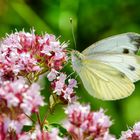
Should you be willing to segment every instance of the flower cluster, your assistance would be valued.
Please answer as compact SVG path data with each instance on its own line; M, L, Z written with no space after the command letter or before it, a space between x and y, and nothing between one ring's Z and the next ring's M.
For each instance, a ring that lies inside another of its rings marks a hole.
M24 125L32 125L31 118L32 113L38 113L39 107L45 104L42 97L40 93L40 88L38 84L34 83L38 80L39 76L49 71L48 76L47 74L48 79L51 83L51 87L54 92L51 94L56 94L59 98L61 100L68 103L73 99L74 93L74 89L76 86L76 81L73 79L67 79L67 75L59 71L63 68L63 64L67 61L67 54L66 50L67 44L65 43L60 44L59 40L55 38L55 36L47 34L43 35L35 35L34 30L32 30L31 33L22 31L13 33L2 39L0 43L0 139L11 139L20 140L24 139L35 140L41 140L45 139L50 140L54 140L61 139L58 135L58 130L50 132L42 130L43 124L38 120L37 124L38 124L35 130L27 132L26 133L22 131Z
M38 107L44 105L43 97L40 94L40 90L39 85L35 84L35 83L30 86L26 85L24 80L17 80L13 82L9 81L2 82L4 83L0 85L0 107L1 105L0 112L0 136L2 139L6 139L8 137L12 137L13 134L20 134L22 129L24 125L31 125L31 120L26 116L28 115L29 116L32 114L30 113L38 112Z
M33 29L31 33L22 31L13 33L9 35L0 42L0 140L117 140L114 136L109 133L109 129L112 124L112 122L102 109L96 112L90 110L90 105L82 105L76 101L75 88L77 88L77 81L66 74L62 69L64 65L68 59L67 50L66 52L67 43L60 43L58 39L56 39L54 35L45 34L43 35L36 35ZM45 118L40 118L39 107L45 105L44 99L40 92L40 86L36 83L40 75L47 74L47 78L50 83L51 92L48 105L49 105L50 112L57 103L69 104L65 111L67 116L66 121L63 122L63 126L59 127L48 123L46 119L48 111L43 117ZM135 126L127 131L122 133L120 140L140 140L140 121L134 125ZM26 125L30 125L31 129L28 131L23 131L23 127ZM35 113L38 121L32 120L32 114Z
M122 134L121 138L119 139L122 140L140 140L140 122L137 122L133 127L132 129L128 129L127 131L123 131Z
M66 84L66 78L67 80L66 74L61 73L60 71L63 67L63 64L67 62L68 59L67 54L66 48L68 43L64 43L60 44L60 40L56 39L54 35L50 35L46 33L45 35L35 35L34 29L33 31L32 29L31 33L22 31L20 32L16 32L9 35L0 42L0 82L7 80L13 81L18 78L23 77L27 79L29 83L32 83L37 81L40 75L49 71L48 76L47 74L48 79L51 83L52 92L56 94L60 100L61 100L65 103L71 102L74 98L75 96L74 91L74 87L76 87L76 81L73 79L68 79L68 81Z
M67 129L69 133L70 133L74 140L92 140L90 139L99 140L115 140L115 138L111 135L109 133L109 127L110 127L112 123L109 118L109 117L105 115L103 109L99 109L101 110L97 112L90 112L90 107L89 105L83 106L78 103L74 103L76 104L71 104L65 111L65 112L68 116L68 120L67 124L65 121L65 126Z
M49 80L50 82L51 80L51 87L53 91L53 93L56 93L65 104L66 101L66 103L74 101L75 97L74 88L78 87L77 86L77 81L74 79L68 79L68 83L66 83L67 77L67 75L61 72L55 71L57 70L52 69L50 73L47 76Z
M37 35L36 36L33 29L31 33L30 33L22 31L20 32L16 32L9 35L0 42L0 74L1 80L13 80L16 78L14 77L22 76L28 78L31 82L36 80L40 74L52 69L60 70L62 68L62 64L67 60L66 52L65 48L67 47L67 43L60 44L59 40L56 39L55 36L47 34L41 36Z

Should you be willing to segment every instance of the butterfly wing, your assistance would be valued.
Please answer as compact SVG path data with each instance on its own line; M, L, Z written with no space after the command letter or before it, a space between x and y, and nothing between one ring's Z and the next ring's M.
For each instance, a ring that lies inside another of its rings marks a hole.
M134 91L134 85L128 78L128 77L121 72L114 68L98 61L94 60L84 60L83 63L84 67L81 67L79 73L79 75L82 81L85 88L88 92L91 95L99 99L106 100L115 100L127 97L128 96Z
M87 56L87 55L101 53L112 53L131 54L135 54L138 50L140 47L140 34L134 33L123 33L125 34L121 34L113 36L110 37L97 42L93 44L83 51L82 53Z
M82 81L84 86L89 93L95 97L100 99L107 100L114 100L123 98L128 96L132 93L134 89L134 85L133 82L138 81L140 78L140 56L135 55L138 50L139 50L140 44L140 35L136 33L126 33L124 34L116 35L100 41L96 43L95 43L86 49L81 53L80 53L76 51L72 54L72 64L74 69L79 75Z

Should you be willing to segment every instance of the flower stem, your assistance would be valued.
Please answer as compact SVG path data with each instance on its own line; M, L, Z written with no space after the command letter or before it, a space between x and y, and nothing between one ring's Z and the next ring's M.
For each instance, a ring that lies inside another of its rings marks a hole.
M35 119L34 121L31 117L24 113L26 117L27 116L33 123L35 123Z
M40 117L39 112L36 112L37 119L40 126L41 130L43 129Z

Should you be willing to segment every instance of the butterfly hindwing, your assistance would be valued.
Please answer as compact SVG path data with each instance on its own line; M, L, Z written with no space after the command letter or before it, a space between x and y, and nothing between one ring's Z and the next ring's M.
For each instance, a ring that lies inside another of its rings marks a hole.
M86 60L85 65L85 67L81 68L79 75L80 76L82 81L85 88L88 92L91 95L99 99L106 100L114 100L123 98L128 96L132 93L134 89L134 85L125 75L114 68L107 65L99 62L97 61Z

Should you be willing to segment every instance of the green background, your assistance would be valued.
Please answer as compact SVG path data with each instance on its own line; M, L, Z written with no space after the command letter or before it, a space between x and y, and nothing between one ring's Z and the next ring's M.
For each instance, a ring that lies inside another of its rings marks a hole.
M103 38L117 34L125 32L136 32L140 33L140 0L24 0L0 0L0 37L4 37L6 33L10 33L16 29L18 30L25 29L25 31L29 31L33 26L36 30L36 33L42 33L46 32L51 33L56 35L57 37L61 35L61 41L66 41L70 40L69 48L74 48L74 44L72 38L71 25L69 21L70 16L73 20L74 31L77 47L76 45L77 50L81 51L88 46L97 41ZM99 109L101 107L105 109L107 114L110 116L114 123L111 128L111 132L119 137L121 130L126 130L128 126L132 126L135 122L140 120L140 83L136 83L136 91L129 97L125 99L111 102L97 100L88 95L80 83L79 88L76 93L81 96L82 102L87 102L91 104L93 110ZM63 116L63 111L58 107L52 116L48 118L51 121L59 121ZM47 94L47 90L44 90L44 93ZM69 74L71 71L69 68L68 70Z

